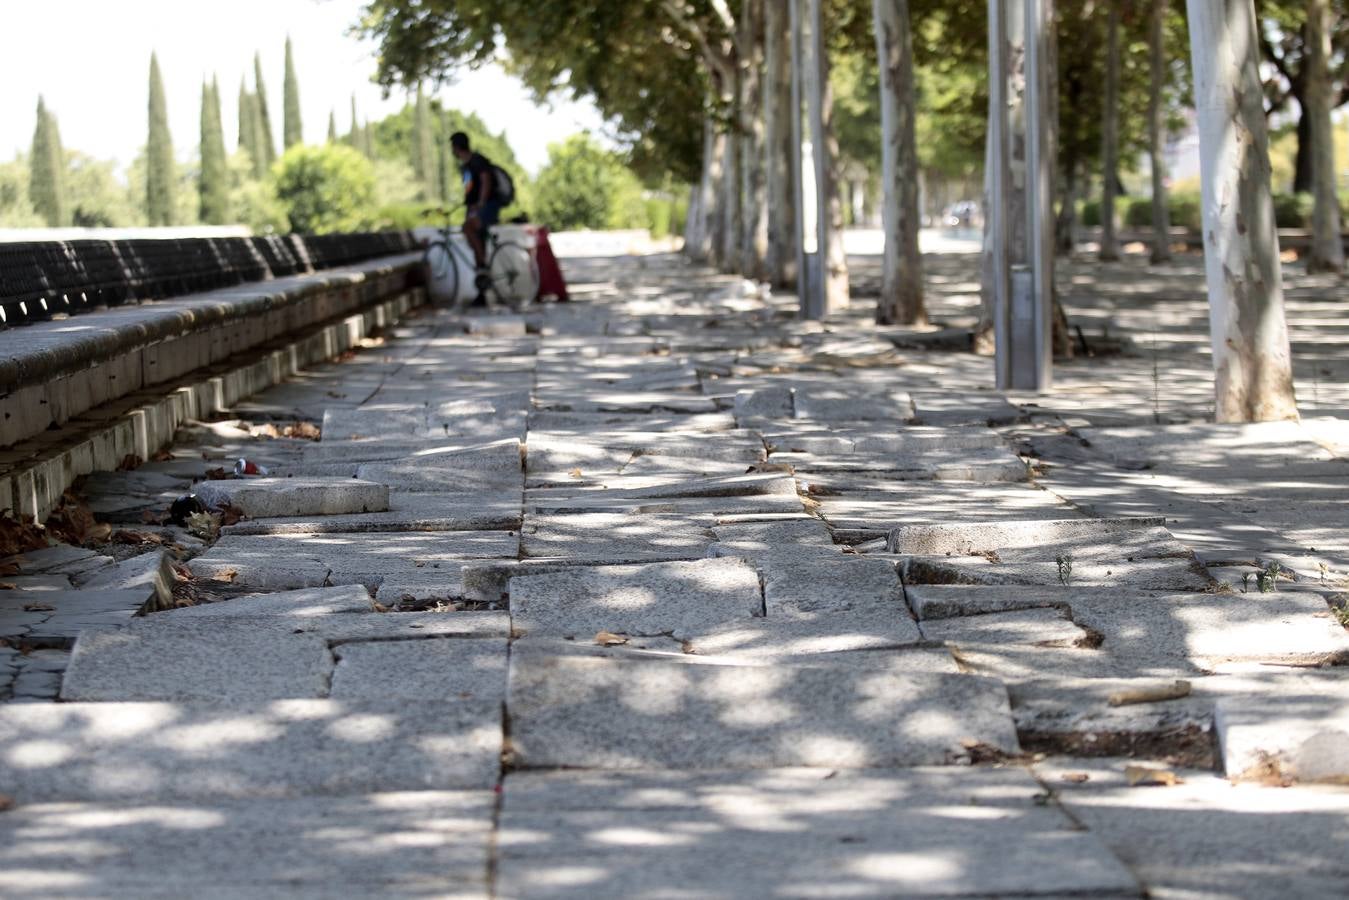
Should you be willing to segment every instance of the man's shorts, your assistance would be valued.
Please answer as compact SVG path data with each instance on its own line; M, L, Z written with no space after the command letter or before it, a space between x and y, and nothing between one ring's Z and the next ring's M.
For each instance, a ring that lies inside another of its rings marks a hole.
M483 225L489 227L499 223L500 219L501 205L497 200L490 200L481 204L476 211L476 216Z

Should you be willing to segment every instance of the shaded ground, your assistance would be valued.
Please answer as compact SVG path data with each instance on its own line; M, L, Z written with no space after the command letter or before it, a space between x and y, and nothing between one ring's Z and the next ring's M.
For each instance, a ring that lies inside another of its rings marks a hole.
M165 458L81 486L92 511L181 569L114 573L111 545L38 551L10 561L0 604L12 703L0 707L0 791L15 802L0 818L0 884L7 895L156 896L756 897L761 896L1324 896L1347 878L1349 704L1343 700L1349 637L1336 614L1349 571L1344 512L1349 486L1344 317L1329 283L1293 275L1289 302L1304 422L1212 427L1202 275L1195 259L1156 271L1138 263L1065 266L1060 291L1086 338L1128 338L1126 353L1063 363L1047 396L995 394L986 357L906 349L903 329L876 330L864 301L824 324L795 321L793 297L769 297L670 256L569 260L575 300L517 317L423 313L356 353L239 405L236 420L193 426ZM938 326L967 323L977 302L976 257L931 256L929 301ZM184 527L150 522L210 471L233 507ZM315 509L281 517L237 512L308 480ZM279 481L227 477L240 456ZM862 294L875 263L857 259Z

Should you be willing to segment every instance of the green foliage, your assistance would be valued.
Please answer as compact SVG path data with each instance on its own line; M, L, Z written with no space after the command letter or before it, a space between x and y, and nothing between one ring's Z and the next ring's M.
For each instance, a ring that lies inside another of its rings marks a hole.
M370 222L374 205L375 185L373 166L365 157L351 148L339 145L307 147L302 144L288 149L274 167L276 196L285 209L292 231L304 233L324 233L359 230Z
M618 141L627 146L629 160L644 176L653 177L669 172L684 183L698 178L701 152L701 123L710 83L687 31L668 12L686 5L652 2L598 3L593 0L554 0L548 3L429 3L418 0L371 0L358 28L380 46L379 80L386 88L444 78L456 68L496 58L504 45L508 68L540 98L553 93L592 100L607 118ZM709 3L688 4L687 18L710 33L714 44L726 37Z
M255 85L254 97L255 125L258 147L257 157L261 160L264 170L269 169L276 160L276 149L267 100L267 96L259 54L255 53L254 65Z
M303 142L303 134L298 82L294 68L292 44L288 35L285 45L285 70L283 88L284 92L283 127L283 140L286 149Z
M642 228L648 226L645 204L642 200L640 182L616 155L603 149L588 135L576 135L561 143L550 145L548 161L535 181L535 204L538 221L558 230L618 228Z
M0 227L9 228L36 228L45 226L45 220L34 211L29 200L29 168L26 160L21 156L8 163L0 163Z
M1314 203L1314 197L1307 193L1298 193L1294 194L1274 194L1275 223L1277 228L1300 229L1308 229L1311 225L1311 220Z
M276 197L275 187L270 177L258 180L254 175L254 163L246 151L240 151L228 159L229 189L229 204L233 220L248 227L256 234L283 233L289 230L289 223L285 209Z
M65 190L65 161L55 117L46 109L43 99L39 97L37 109L36 124L30 154L30 177L28 195L33 209L49 227L58 227L69 224Z
M268 165L260 137L261 120L257 95L249 93L241 80L238 108L239 149L246 152L251 165L253 177L257 179L264 179L268 173Z
M206 224L219 225L229 222L229 190L226 155L221 117L218 83L203 84L202 91L200 127L200 155L201 165L199 185L199 218Z
M660 238L683 233L687 216L688 196L687 189L681 190L675 189L673 193L664 193L652 195L645 201L647 221L653 238Z
M147 166L145 206L148 223L152 226L175 225L175 193L176 189L175 164L162 79L156 55L151 55L148 113L149 125L146 155Z
M112 161L98 160L77 151L67 151L67 192L71 207L72 224L77 227L89 228L102 227L125 227L137 224L140 220L137 210L132 206L126 192L116 174L116 164Z
M1195 191L1176 191L1168 194L1168 204L1170 221L1173 227L1183 227L1196 232L1202 231L1202 208L1200 194Z

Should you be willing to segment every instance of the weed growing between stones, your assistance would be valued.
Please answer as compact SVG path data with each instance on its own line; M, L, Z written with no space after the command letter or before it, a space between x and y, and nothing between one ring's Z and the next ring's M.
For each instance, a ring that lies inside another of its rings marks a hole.
M1065 586L1069 586L1071 580L1073 560L1070 554L1058 554L1056 560L1058 578L1061 584Z

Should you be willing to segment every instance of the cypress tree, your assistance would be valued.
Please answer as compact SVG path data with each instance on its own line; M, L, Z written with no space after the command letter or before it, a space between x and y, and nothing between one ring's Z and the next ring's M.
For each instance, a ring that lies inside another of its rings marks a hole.
M330 115L328 124L327 143L332 144L336 144L339 140L335 118L335 111L330 110Z
M156 56L151 55L148 114L149 126L146 152L147 164L147 186L146 209L150 226L165 226L173 224L174 210L175 166L163 84Z
M285 46L284 105L284 119L283 124L284 146L287 150L294 145L303 143L303 137L298 84L294 67L291 40L288 35Z
M363 152L364 143L361 128L357 116L356 98L353 92L351 98L351 129L348 135L347 141L353 148Z
M258 140L264 170L269 168L276 158L276 149L267 102L267 97L259 54L255 53L255 103Z
M377 157L373 128L369 120L366 120L362 132L363 151L367 158L373 160Z
M228 220L228 181L218 85L214 80L211 84L203 83L202 96L200 148L201 170L199 185L199 216L202 222L214 225L225 224Z
M250 153L250 157L256 157L258 151L253 106L253 96L247 91L245 79L241 78L238 102L238 148Z
M412 135L412 165L418 182L421 187L420 196L425 203L433 200L440 194L437 188L438 176L438 168L431 122L429 103L419 82L417 93Z
M50 227L59 227L67 224L67 213L64 192L64 158L55 117L45 109L44 99L40 96L38 101L36 123L31 149L30 167L29 197L34 209Z

